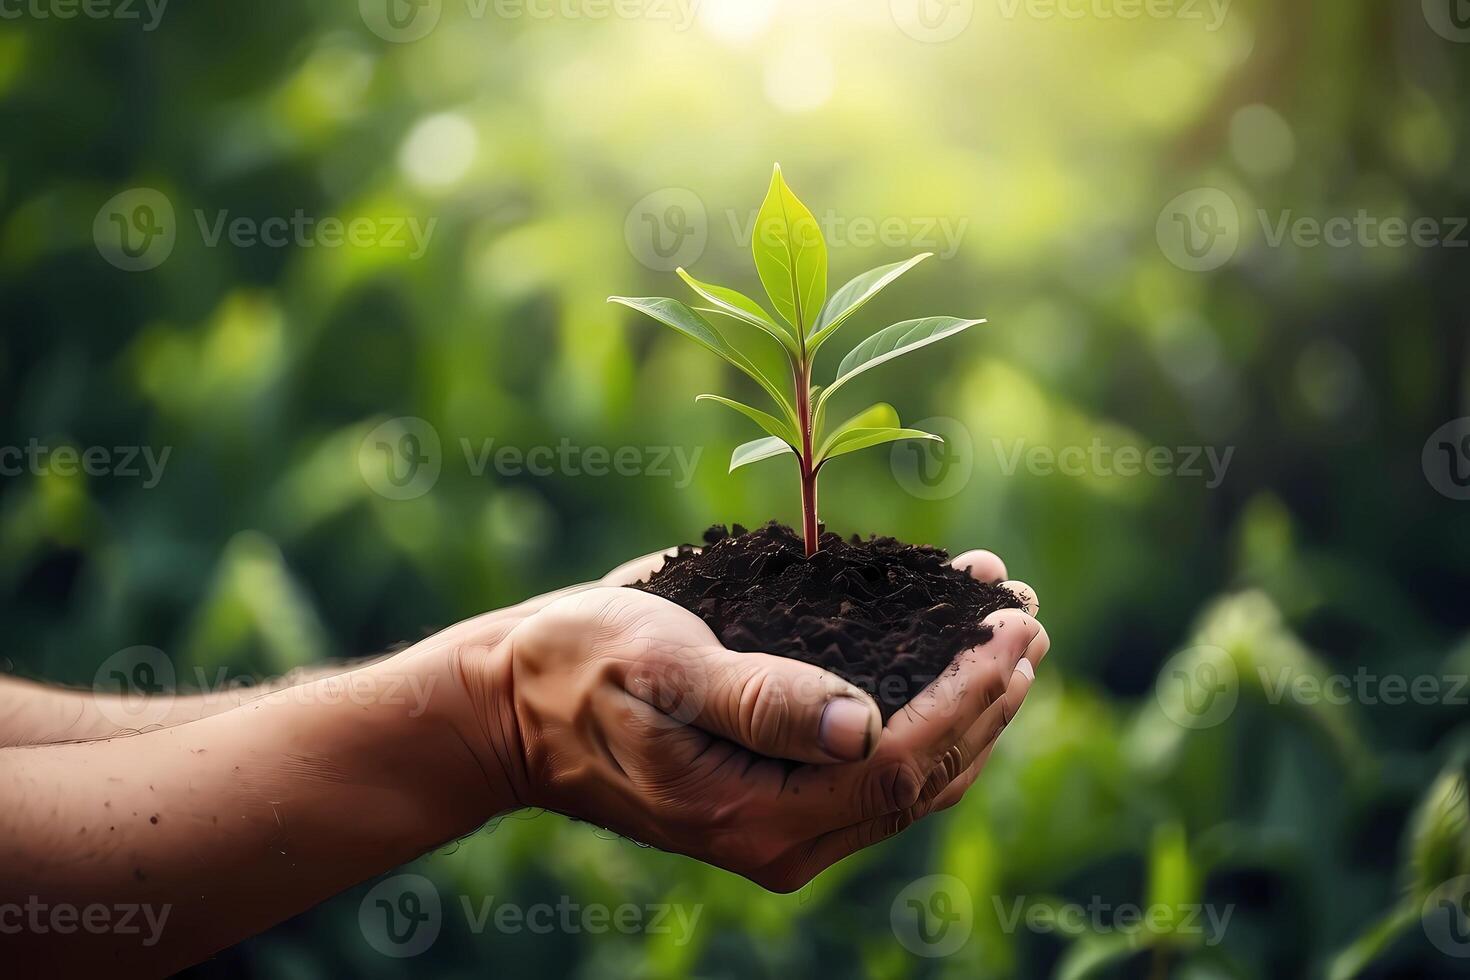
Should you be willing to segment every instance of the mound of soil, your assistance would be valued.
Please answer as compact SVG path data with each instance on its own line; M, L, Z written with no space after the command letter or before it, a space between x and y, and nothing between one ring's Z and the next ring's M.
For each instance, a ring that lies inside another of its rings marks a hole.
M648 581L634 587L678 603L701 617L728 648L763 652L793 658L831 670L874 696L885 722L951 664L956 654L990 640L991 629L979 625L990 612L1023 605L1009 589L977 581L950 565L950 556L941 549L905 544L887 536L845 540L833 533L823 534L819 551L808 559L798 534L774 521L753 532L716 526L705 533L703 550L685 545Z

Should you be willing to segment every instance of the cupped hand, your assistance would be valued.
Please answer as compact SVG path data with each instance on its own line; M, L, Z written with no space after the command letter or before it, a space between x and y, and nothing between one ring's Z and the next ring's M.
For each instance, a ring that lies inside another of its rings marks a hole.
M604 579L517 608L512 618L474 620L455 628L458 665L477 719L468 740L485 768L514 797L508 805L547 808L596 823L628 837L735 871L774 891L792 891L844 856L895 834L924 816L955 804L979 775L1001 730L1015 717L1050 641L1036 614L1035 592L1021 582L1007 582L1028 608L991 614L992 640L968 651L884 726L872 697L836 675L792 659L725 649L701 619L666 599L618 586L639 581L660 566L662 554L624 565ZM968 552L954 563L984 581L1004 581L1005 566L990 552Z

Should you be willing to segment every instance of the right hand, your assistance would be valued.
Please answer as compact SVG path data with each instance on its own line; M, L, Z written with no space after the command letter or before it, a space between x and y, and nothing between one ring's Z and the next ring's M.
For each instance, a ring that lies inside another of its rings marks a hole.
M947 671L884 726L870 696L833 674L790 658L726 650L699 617L659 596L620 587L593 586L539 604L512 627L477 639L471 623L458 626L454 655L476 718L467 738L493 782L510 788L508 806L540 807L579 817L635 839L737 872L774 891L793 891L848 854L893 835L922 817L955 804L980 772L996 739L1019 708L1050 642L1044 629L1027 611L1003 610L987 618L995 633L989 643L960 654L958 671ZM971 552L954 563L987 580L1005 577L994 555ZM628 565L640 578L659 561L646 559Z

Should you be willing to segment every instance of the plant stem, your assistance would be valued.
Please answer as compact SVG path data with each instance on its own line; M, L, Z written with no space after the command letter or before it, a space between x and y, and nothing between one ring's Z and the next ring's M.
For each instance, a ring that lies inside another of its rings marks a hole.
M812 366L803 353L802 362L795 373L798 415L800 423L802 444L799 463L801 483L801 499L803 515L803 536L806 557L811 557L818 549L819 527L817 508L817 491L818 469L814 461L812 404L810 397Z

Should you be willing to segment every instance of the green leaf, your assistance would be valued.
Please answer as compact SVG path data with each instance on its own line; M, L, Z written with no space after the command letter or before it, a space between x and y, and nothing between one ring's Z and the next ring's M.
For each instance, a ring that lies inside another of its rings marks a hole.
M819 465L833 458L870 447L892 442L909 439L918 439L942 442L942 438L934 434L915 429L887 427L883 428L852 428L836 439L819 457Z
M742 444L733 451L730 466L730 473L742 466L786 453L796 454L794 449L783 440L775 437L768 437Z
M808 353L813 352L855 313L888 285L919 263L933 254L926 252L905 261L879 267L859 275L835 292L824 308L816 326L807 339Z
M798 337L804 336L816 322L826 298L827 276L827 249L818 223L813 215L789 189L777 164L774 170L767 196L758 214L752 237L752 251L761 281L778 313L793 327Z
M1384 953L1410 928L1419 924L1421 920L1421 910L1417 902L1405 900L1385 915L1334 957L1327 970L1328 980L1351 980L1365 970Z
M701 394L696 397L696 401L712 401L726 406L744 415L754 421L770 434L794 446L797 440L794 428L784 421L758 409L726 397L713 394Z
M897 411L889 404L880 402L870 406L846 420L828 433L818 426L815 430L818 434L822 449L818 454L819 458L833 441L845 431L856 428L871 428L896 427L901 424Z
M929 317L898 323L879 331L853 349L840 363L835 380L821 395L817 407L819 413L833 394L845 383L860 374L885 362L986 321L982 319L964 320L952 317Z
M787 329L779 325L753 300L734 289L702 282L694 278L680 267L677 272L692 289L715 306L717 311L755 327L772 336L791 354L798 354L798 347L795 339Z
M787 415L793 427L797 424L795 408L783 391L752 362L728 343L723 336L693 310L677 300L658 297L630 297L612 296L607 300L641 312L666 325L717 354L755 380Z

